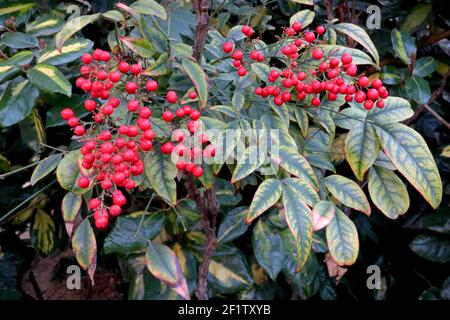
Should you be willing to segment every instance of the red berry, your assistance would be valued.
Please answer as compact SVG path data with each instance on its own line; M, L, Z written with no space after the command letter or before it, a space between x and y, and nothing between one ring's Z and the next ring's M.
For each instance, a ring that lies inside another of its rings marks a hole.
M162 119L167 122L171 122L173 120L174 116L172 112L170 111L165 111L162 115Z
M235 50L232 55L232 59L237 60L242 60L243 56L243 55L242 51L238 50Z
M117 217L116 216L120 215L121 211L122 211L121 207L115 204L111 205L111 206L109 210L109 214L113 217Z
M72 109L70 108L66 108L61 111L61 115L62 119L67 120L68 120L73 117L74 117L74 113Z
M377 100L379 96L379 93L377 89L372 88L368 90L367 95L368 98L373 101Z
M118 69L120 72L125 74L126 73L130 70L130 67L128 63L126 62L120 62L118 66Z
M71 127L75 127L79 124L79 120L75 117L72 117L68 119L68 125Z
M84 106L87 111L91 112L95 110L97 106L96 102L93 100L87 100L84 102Z
M108 101L111 106L113 106L113 108L115 108L119 106L120 102L120 100L118 98L114 97L113 97Z
M135 181L129 179L127 180L126 180L125 184L125 188L128 189L134 189L136 186Z
M201 114L200 111L196 110L192 110L190 113L190 118L195 121L196 120L198 120L199 119Z
M225 42L223 45L223 51L227 53L229 53L233 50L234 46L234 44L230 42Z
M176 110L176 116L180 118L184 116L185 116L184 110L181 108L180 108Z
M153 130L149 129L147 130L145 130L143 134L143 137L148 140L153 140L155 136L155 134Z
M369 81L368 77L364 76L361 76L358 80L358 82L359 86L363 87L363 88L368 86L369 82Z
M302 29L302 25L301 23L297 21L298 22L294 22L292 25L292 29L293 28L295 32L300 32Z
M133 75L137 75L141 73L142 72L142 68L140 64L133 64L130 68L130 70Z
M192 110L190 106L186 105L184 107L183 105L183 110L185 114L186 115L190 115L190 114Z
M181 129L177 129L173 131L172 136L172 140L178 142L180 142L184 140L185 134L183 130Z
M317 26L316 29L317 34L322 35L326 32L326 31L325 27L320 25L321 26Z
M136 91L138 86L137 85L135 82L128 82L125 87L126 90L128 94L134 94Z
M100 60L106 62L110 60L110 54L108 52L104 51L101 53Z
M365 100L364 103L364 108L368 110L372 109L374 105L373 101L371 100Z
M161 148L161 152L165 154L170 154L172 151L174 147L174 146L171 142L167 142L163 144L162 144Z
M108 73L106 72L107 71L101 70L97 72L97 79L103 81L107 79L108 77Z
M356 102L361 103L366 99L366 94L364 92L360 91L359 91L355 94L354 98Z
M89 64L91 63L93 59L92 55L88 53L84 53L81 58L81 59L84 64Z
M377 103L377 107L379 108L383 108L385 105L384 101L383 100L379 100Z
M184 170L185 166L185 162L183 160L179 160L176 164L176 167L180 170Z
M139 117L146 119L150 118L152 114L152 112L150 108L146 107L142 107L139 111Z
M379 89L383 84L381 80L379 79L375 79L374 81L373 79L371 86L376 89Z
M167 102L172 103L176 103L178 99L176 92L171 90L167 92L166 97Z
M105 105L101 108L101 112L106 116L108 116L112 114L113 114L114 110L114 109L111 105L107 104Z
M138 101L134 100L130 100L127 105L127 108L130 112L134 112L138 111L138 110L140 106Z
M239 60L234 60L233 62L233 66L237 68L241 66L241 61Z
M109 190L112 186L113 185L111 180L105 180L101 182L101 188L104 190Z
M81 125L79 125L75 127L74 130L74 134L78 136L82 136L85 132L85 128Z
M344 53L341 58L342 63L345 65L350 64L352 61L352 56L350 54L346 53Z
M134 137L138 135L139 133L139 131L137 127L133 125L129 125L127 128L127 133L128 137Z
M141 139L140 144L140 148L144 151L148 151L152 149L153 145L151 140L145 139Z
M243 66L241 66L239 67L237 72L240 77L241 75L241 77L246 75L247 71L245 67Z
M95 224L96 228L101 229L106 229L108 226L109 221L107 217L102 216L95 220Z
M321 101L320 100L318 97L314 97L311 101L311 104L314 106L320 106Z
M145 84L147 90L151 92L153 92L157 90L158 88L158 84L157 82L153 80L149 80L148 82L147 80L146 86Z
M192 171L193 175L196 177L201 177L203 174L203 169L201 167L197 166L195 166Z
M78 186L81 188L87 188L90 184L90 182L89 178L83 176L78 179Z
M317 60L321 59L323 56L323 51L319 49L314 49L312 53L312 57Z
M311 43L315 41L315 34L312 32L306 32L305 36L304 37L307 42Z
M101 200L97 198L93 198L89 200L89 209L94 210L98 208L101 204Z
M189 98L192 99L198 98L197 97L197 93L195 91L191 91L189 94Z
M114 83L115 83L121 80L121 74L119 72L115 71L109 73L109 79Z

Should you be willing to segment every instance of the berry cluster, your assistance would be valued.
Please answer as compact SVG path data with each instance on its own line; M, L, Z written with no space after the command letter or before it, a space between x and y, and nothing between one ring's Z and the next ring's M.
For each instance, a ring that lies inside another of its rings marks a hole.
M110 216L115 217L122 213L122 207L128 202L120 187L129 191L135 188L139 176L145 172L143 159L156 142L160 144L160 151L164 154L174 154L185 157L176 163L177 168L198 177L203 175L202 166L194 164L200 155L211 157L215 156L215 147L210 143L203 151L202 146L209 142L205 134L198 134L201 128L200 111L193 109L188 105L181 106L182 102L174 91L168 91L164 97L168 107L161 115L162 119L167 122L172 132L171 136L164 137L159 141L155 141L155 133L152 128L151 116L153 112L149 102L157 101L158 82L146 75L140 63L136 61L132 64L129 56L127 61L122 57L112 55L108 52L97 49L91 54L86 52L81 58L83 65L80 70L81 76L76 79L76 86L91 96L84 103L84 108L92 114L92 121L83 121L77 118L71 108L66 108L61 111L61 116L73 130L74 135L83 142L81 149L82 159L80 169L81 175L77 181L79 188L86 188L98 184L99 196L90 200L89 207L93 212L96 228L103 229L108 226ZM200 137L200 146L186 147L186 142L197 133ZM193 102L197 98L197 93L191 90L186 96ZM169 110L170 105L180 105L174 113ZM121 104L125 110L119 111ZM178 144L173 144L171 139Z
M300 22L296 22L284 30L284 37L282 42L281 53L286 59L288 66L284 69L272 68L269 72L265 86L256 88L255 94L265 98L271 96L275 105L280 106L295 99L303 102L309 95L311 106L321 106L321 99L326 95L327 101L335 101L339 95L344 95L345 101L361 103L368 111L376 105L379 109L384 107L384 100L390 94L379 78L371 81L364 75L357 77L358 67L353 63L353 57L345 52L339 59L332 55L326 56L320 47L318 38L326 33L326 29L322 26L316 27L315 32L310 31L302 32L302 26ZM247 72L243 51L236 49L233 42L225 42L223 46L223 52L230 54L239 76L245 76ZM252 49L249 55L251 60L261 62L266 59L262 53ZM241 31L250 38L254 31L248 26L243 26Z

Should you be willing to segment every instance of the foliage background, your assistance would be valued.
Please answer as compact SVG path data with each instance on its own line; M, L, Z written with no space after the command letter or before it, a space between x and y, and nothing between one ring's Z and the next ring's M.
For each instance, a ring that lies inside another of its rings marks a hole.
M407 123L424 136L437 162L444 185L444 198L439 209L434 211L413 188L409 188L411 203L409 212L396 220L386 219L377 211L369 218L361 214L355 218L361 241L360 255L356 264L348 269L338 285L326 292L327 286L320 286L325 291L314 295L312 299L329 298L357 300L386 299L450 299L450 219L448 174L450 170L450 112L448 106L450 98L447 82L450 52L448 5L445 0L423 1L314 1L295 1L269 0L249 1L234 0L230 1L213 1L212 25L225 34L234 25L250 22L267 43L273 40L292 15L302 9L314 9L317 23L334 18L364 26L367 18L366 8L372 3L381 7L381 30L368 30L381 56L380 76L389 87L391 95L404 97L410 101L416 113ZM64 266L72 263L73 259L67 253L68 241L59 208L64 193L54 184L42 191L46 183L29 186L28 181L33 169L25 167L48 154L51 150L43 145L64 147L71 135L59 118L59 111L66 106L82 101L80 95L64 96L64 92L56 95L28 89L17 102L13 110L0 103L0 175L23 166L24 172L11 176L2 176L0 183L0 218L24 202L13 214L14 219L4 220L0 227L0 299L49 298L29 289L29 275L33 270L49 281L63 276ZM34 7L17 16L13 24L28 35L39 35L42 42L51 41L52 30L48 36L33 30L30 23L44 14L52 14L57 18L56 31L67 18L66 8L75 3L86 14L108 11L116 1L80 1L76 2L38 1ZM99 262L97 289L90 289L90 298L125 298L128 286L122 279L116 259L102 255ZM172 35L192 44L194 34L195 18L189 1L161 1L172 15L170 30ZM103 19L101 24L89 25L81 32L87 40L84 48L99 47L108 48L108 35L114 24ZM374 263L382 267L382 290L368 290L366 286L366 267ZM58 67L71 82L76 75L77 62L70 58L67 63L58 63ZM21 77L19 69L0 73L0 93L7 89L6 78ZM9 14L0 15L0 33L11 27ZM309 298L308 294L293 294L287 297L284 290L273 294L278 298ZM401 55L398 48L403 46L415 54L412 59ZM231 202L236 206L249 205L251 197ZM35 39L12 39L18 52L25 47L16 44ZM391 35L399 29L402 43L392 41ZM35 56L44 44L37 43L30 49ZM137 198L133 205L137 208L145 206L145 200ZM2 52L7 52L6 39L2 38L0 45ZM42 263L52 266L52 273L47 275ZM17 4L17 2L2 4L0 11ZM411 82L411 76L420 79L418 85ZM19 64L28 65L26 55ZM322 269L323 282L329 281ZM238 243L244 247L248 237ZM10 125L15 118L21 121ZM37 193L32 201L25 201ZM28 98L39 96L35 101ZM45 257L59 257L53 260Z

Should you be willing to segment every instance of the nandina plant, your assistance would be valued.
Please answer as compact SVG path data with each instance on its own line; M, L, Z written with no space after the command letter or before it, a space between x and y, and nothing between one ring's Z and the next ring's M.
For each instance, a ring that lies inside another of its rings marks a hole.
M68 105L60 114L73 130L73 150L66 153L57 168L58 182L68 192L62 203L62 212L77 260L94 277L98 254L116 254L124 277L130 282L129 297L135 299L188 299L195 294L198 299L231 296L246 299L273 298L282 287L289 287L302 298L309 298L317 293L324 299L334 298L334 283L325 270L340 270L356 262L359 252L358 231L353 220L360 214L369 216L375 207L389 219L395 219L408 211L409 199L406 183L417 189L434 209L442 198L442 184L431 153L420 135L400 122L413 116L408 100L389 96L388 89L376 75L367 72L380 67L377 50L363 28L346 23L313 26L314 13L308 10L298 12L273 44L265 44L250 25L236 25L225 35L211 27L207 35L205 24L200 24L193 46L169 38L159 24L167 18L164 8L152 1L139 1L129 6L118 4L117 9L102 15L117 25L109 40L110 52L98 49L81 57L82 64L76 87L87 94L83 106L90 114L80 119ZM65 27L55 38L59 47L77 31ZM102 17L81 16L80 28ZM346 36L356 42L362 49L346 47ZM34 172L49 171L44 159Z

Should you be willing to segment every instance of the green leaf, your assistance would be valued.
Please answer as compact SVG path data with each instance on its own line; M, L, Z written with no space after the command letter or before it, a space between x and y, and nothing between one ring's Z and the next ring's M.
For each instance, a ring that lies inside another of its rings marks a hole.
M247 230L248 226L245 222L245 218L248 211L248 206L241 207L235 208L227 213L224 218L221 222L218 230L217 239L217 243L223 243L232 241L244 234Z
M362 121L363 122L364 122L366 118L367 112L360 109L356 107L350 107L342 110L335 116L334 120L336 125L342 128L350 130L355 127L360 125ZM375 108L371 109L374 110Z
M332 220L335 214L336 208L334 204L330 201L319 201L314 207L312 211L313 219L313 225L314 223L313 229L314 231L318 231L326 227Z
M361 122L356 126L350 130L345 140L345 156L353 171L357 179L362 181L366 172L373 164L378 154L380 146L377 137L373 128L368 122Z
M448 236L436 234L429 234L425 233L419 235L413 240L409 246L415 253L421 257L430 261L444 263L450 263L450 239Z
M442 198L442 184L440 176L432 155L429 150L422 136L412 129L402 124L396 123L380 126L375 126L376 131L383 149L387 156L399 171L422 195L425 199L433 208L437 208Z
M152 187L160 197L173 206L176 202L177 197L176 190L176 185L175 178L178 172L176 167L171 160L170 157L166 156L159 152L153 152L150 157L145 158L145 172L148 179Z
M282 182L298 192L298 195L302 201L306 203L308 206L312 207L319 201L320 201L319 195L318 195L316 190L308 183L305 180L297 178L287 178L282 180Z
M289 229L293 235L296 243L297 259L297 271L300 271L305 265L311 252L311 248L313 232L313 223L311 210L308 207L301 199L301 193L297 190L286 184L283 184L283 204L285 211L285 216Z
M59 50L54 47L47 47L41 54L36 63L44 63L50 65L59 65L68 63L74 61L79 58L85 53L91 50L93 46L93 42L89 40L85 39L81 40L76 39L72 39L67 41L63 47Z
M332 257L337 264L341 266L353 265L357 258L359 249L359 242L357 230L352 220L347 217L344 212L336 208L336 212L334 217L326 229L326 237L329 250Z
M0 16L12 14L11 13L19 12L21 14L23 14L27 12L36 6L38 4L34 1L32 2L19 2L15 3L5 2L7 3L1 5L0 10Z
M331 175L324 178L324 182L325 186L332 195L339 201L346 206L362 212L370 216L371 210L370 205L364 193L358 185L353 181L343 176L339 175Z
M375 65L375 64L371 57L364 52L360 50L343 46L337 45L317 45L323 51L325 56L334 57L340 59L343 54L347 53L351 55L353 59L352 63L356 65Z
M168 19L167 18L167 14L166 11L163 6L162 6L158 3L156 1L150 0L138 0L140 1L133 2L131 6L130 7L135 11L138 13L146 15L151 15L156 16L164 20Z
M383 82L386 85L397 85L403 83L405 79L408 74L408 70L404 68L399 68L391 66L387 65L389 66L383 66L380 71L381 71L380 78Z
M379 66L379 62L380 62L378 53L376 48L372 41L364 29L356 25L349 23L340 23L332 26L332 28L336 30L345 34L363 46L371 55L374 59L376 66Z
M397 57L401 59L405 64L411 64L411 56L416 56L417 46L416 48L415 40L411 37L409 33L405 32L401 32L396 29L391 31L391 42Z
M79 16L67 22L64 26L61 31L56 34L55 39L56 48L59 50L63 47L64 43L70 38L77 32L79 31L87 25L93 23L102 15L98 13L96 14Z
M140 251L146 248L148 240L151 240L158 235L161 231L165 221L165 215L163 211L159 211L152 213L139 212L131 215L118 217L114 225L114 226L105 239L104 248L106 254L116 253L123 254L129 254L133 252Z
M77 228L73 236L72 241L72 247L74 251L77 260L80 266L84 269L95 270L96 266L97 245L95 235L88 218L85 218Z
M398 216L404 214L408 209L410 204L409 197L406 187L398 176L394 172L377 166L375 166L370 169L368 177L368 188L370 196L373 202L381 212L389 218L394 219L398 218Z
M309 121L308 116L305 110L300 108L295 108L294 111L294 115L297 122L304 137L306 137L308 133Z
M303 179L309 183L315 188L318 189L318 181L316 176L311 166L308 161L293 148L281 146L278 151L278 156L272 154L272 159L277 163L284 169L290 173L294 175Z
M199 99L201 103L202 110L206 105L208 101L208 87L207 78L205 73L201 67L195 62L189 59L182 59L182 67L189 77L193 83L197 91Z
M26 33L36 36L47 36L51 35L60 31L64 24L64 20L52 15L47 14L41 16L35 20L27 24L26 29Z
M433 7L431 3L423 3L414 7L411 11L406 17L401 25L400 30L406 32L412 33L416 31L422 27L425 26L429 19L433 17Z
M0 61L0 84L4 82L13 78L22 73L22 66L29 64L33 59L33 52L28 50L22 50L9 58L4 60Z
M155 49L153 45L147 40L143 38L134 38L130 37L120 36L119 38L121 42L127 46L131 51L143 58L150 58L154 55L155 51Z
M1 97L0 102L0 126L7 127L17 123L29 116L37 101L39 94L39 90L34 87L28 80L24 80L20 77L15 79L8 84Z
M68 192L64 197L61 204L61 210L65 224L66 230L70 238L72 234L73 225L76 218L82 205L82 197L71 192Z
M147 248L145 259L146 265L151 274L164 283L180 295L187 300L190 300L187 284L182 272L180 264L174 252L168 247L161 244L149 242Z
M34 48L38 47L39 45L39 40L35 36L20 32L8 32L4 34L3 35L1 39L1 43L7 46L15 49Z
M412 117L414 113L412 109L408 100L398 97L389 97L384 100L385 104L384 108L374 108L370 110L367 114L367 120L373 121L378 124L386 124L398 122L403 121Z
M413 75L419 77L425 77L431 74L437 69L438 63L433 57L424 57L417 59L414 64Z
M252 63L251 66L252 70L258 77L261 81L267 81L270 71L271 71L269 66L267 64L263 63Z
M284 251L283 242L281 237L277 230L262 220L260 218L253 230L252 237L252 245L254 253L259 265L263 268L272 280L275 281L278 275L281 270L284 259Z
M292 26L294 22L299 22L303 25L302 26L303 29L312 23L315 17L315 12L307 9L306 10L302 10L291 16L290 21L290 25Z
M58 126L63 126L67 125L67 121L61 118L61 111L68 106L73 106L72 109L74 113L77 118L81 118L85 116L89 113L84 107L84 102L87 98L87 96L77 94L73 94L70 98L64 97L63 99L59 99L53 106L48 109L46 117L46 128Z
M55 67L51 65L42 64L38 64L28 71L28 77L32 84L41 89L47 92L51 93L58 92L70 97L72 88L71 84L66 80L64 75Z
M57 179L62 188L80 195L85 193L89 190L91 186L82 189L78 185L77 181L79 177L83 175L80 171L80 160L81 154L79 150L75 150L66 154L59 164L57 168L56 173Z
M117 10L110 10L102 14L102 17L109 20L116 22L120 22L124 20L125 18L121 12Z
M246 149L238 160L234 171L231 180L232 184L242 179L249 175L259 168L264 162L265 158L260 149L256 146L251 146Z
M421 105L427 103L431 97L431 90L428 82L420 77L415 76L411 76L406 79L405 86L406 93L408 97L409 97L417 103Z
M56 247L55 240L55 232L56 230L54 222L50 216L46 212L41 209L38 209L35 214L33 226L32 231L32 238L33 246L37 248L41 252L46 255L48 255L54 251Z
M34 185L40 180L52 172L58 165L62 157L62 156L61 152L60 154L55 154L51 155L48 157L41 160L33 172L33 173L30 180L32 186Z
M278 201L281 196L282 192L282 186L280 182L276 179L271 178L264 181L260 184L254 196L249 209L245 222L248 224L250 223L260 215L272 206Z
M239 249L234 248L229 252L233 254L216 254L213 258L209 266L208 279L208 283L211 288L216 290L223 294L233 294L253 286L253 279L250 273L245 257Z

